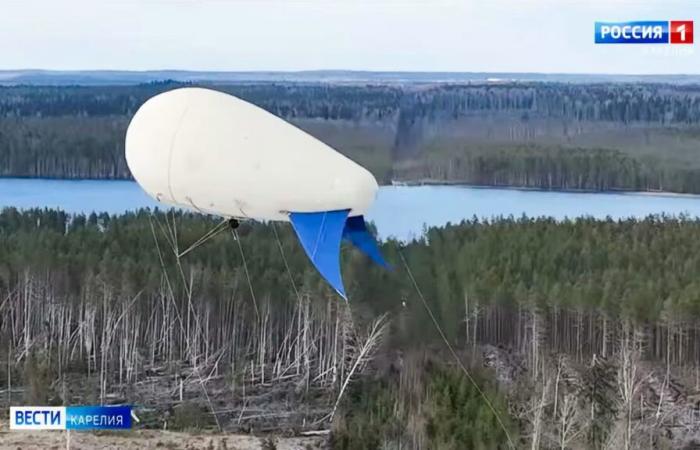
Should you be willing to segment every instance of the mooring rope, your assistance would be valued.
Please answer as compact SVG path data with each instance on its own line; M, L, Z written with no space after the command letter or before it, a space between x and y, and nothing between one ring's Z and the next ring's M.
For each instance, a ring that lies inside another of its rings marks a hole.
M185 327L174 297L174 291L168 275L163 256L156 234L152 218L156 215L152 214L149 217L150 227L158 255L161 268L171 295L168 296L172 302L176 317L182 334L186 334ZM170 238L163 228L156 216L156 221L175 254L183 279L183 283L186 284L180 263L180 256L177 251L177 240L175 228L175 217L173 212L173 229L168 223L168 229ZM195 358L193 369L198 378L200 386L204 393L206 399L219 431L223 430L213 404L208 393L205 382L201 374ZM193 308L188 296L188 303L191 310L194 314L195 321L198 333L202 333L201 325ZM188 339L186 339L185 343L188 355L192 358L194 354L193 350ZM189 288L185 288L189 293Z
M183 257L191 251L197 248L225 230L228 223L228 219L222 219L224 220L211 229L191 245L187 249L180 253L176 255L179 258Z
M247 280L254 306L257 318L260 319L260 315L250 276L248 269L247 263L240 240L239 235L237 230L231 228L231 232L233 236L238 245L243 264L244 270Z
M272 222L272 227L285 267L291 282L291 284L297 298L299 299L300 295L295 282L292 274L280 239L278 233L277 228L275 222Z

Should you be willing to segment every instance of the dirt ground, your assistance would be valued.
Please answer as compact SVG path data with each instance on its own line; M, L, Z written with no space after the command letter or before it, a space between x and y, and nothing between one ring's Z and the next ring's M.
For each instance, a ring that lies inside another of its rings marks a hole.
M211 450L313 450L325 448L326 437L305 437L291 438L259 437L235 434L193 434L176 432L149 430L142 430L104 433L80 432L72 431L69 437L65 431L14 431L0 430L0 450L68 449L77 450L91 449L126 450L146 449Z

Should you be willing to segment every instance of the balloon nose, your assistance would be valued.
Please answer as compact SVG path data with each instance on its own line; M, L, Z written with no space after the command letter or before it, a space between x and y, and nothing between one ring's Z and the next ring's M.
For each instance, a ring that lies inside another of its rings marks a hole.
M352 216L365 214L375 199L378 191L378 185L372 174L362 167L359 167L355 170L337 177L333 180L333 194L342 198L344 203L353 206L350 215Z

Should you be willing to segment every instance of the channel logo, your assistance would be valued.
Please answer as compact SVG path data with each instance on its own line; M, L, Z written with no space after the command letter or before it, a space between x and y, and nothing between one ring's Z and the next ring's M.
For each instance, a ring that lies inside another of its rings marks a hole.
M35 407L10 407L10 430L100 430L130 429L132 425L132 414L130 406L81 406L59 407L33 406Z
M621 22L595 22L595 44L693 44L693 20L686 20L684 21L643 21Z

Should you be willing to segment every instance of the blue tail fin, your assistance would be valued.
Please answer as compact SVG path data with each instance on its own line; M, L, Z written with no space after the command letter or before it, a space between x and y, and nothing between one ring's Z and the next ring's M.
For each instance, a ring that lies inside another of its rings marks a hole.
M343 231L343 237L349 241L378 264L390 270L391 266L385 261L380 252L374 237L369 233L363 216L355 216L348 218Z
M347 301L340 270L340 244L349 210L339 210L314 213L290 213L290 219L293 227L307 255L320 273L339 294Z
M380 265L386 268L391 268L383 258L375 241L368 231L362 215L348 218L349 210L338 210L312 213L299 213L293 212L289 215L291 223L307 255L319 272L338 293L342 297L347 300L340 269L340 249L341 239L346 239Z

